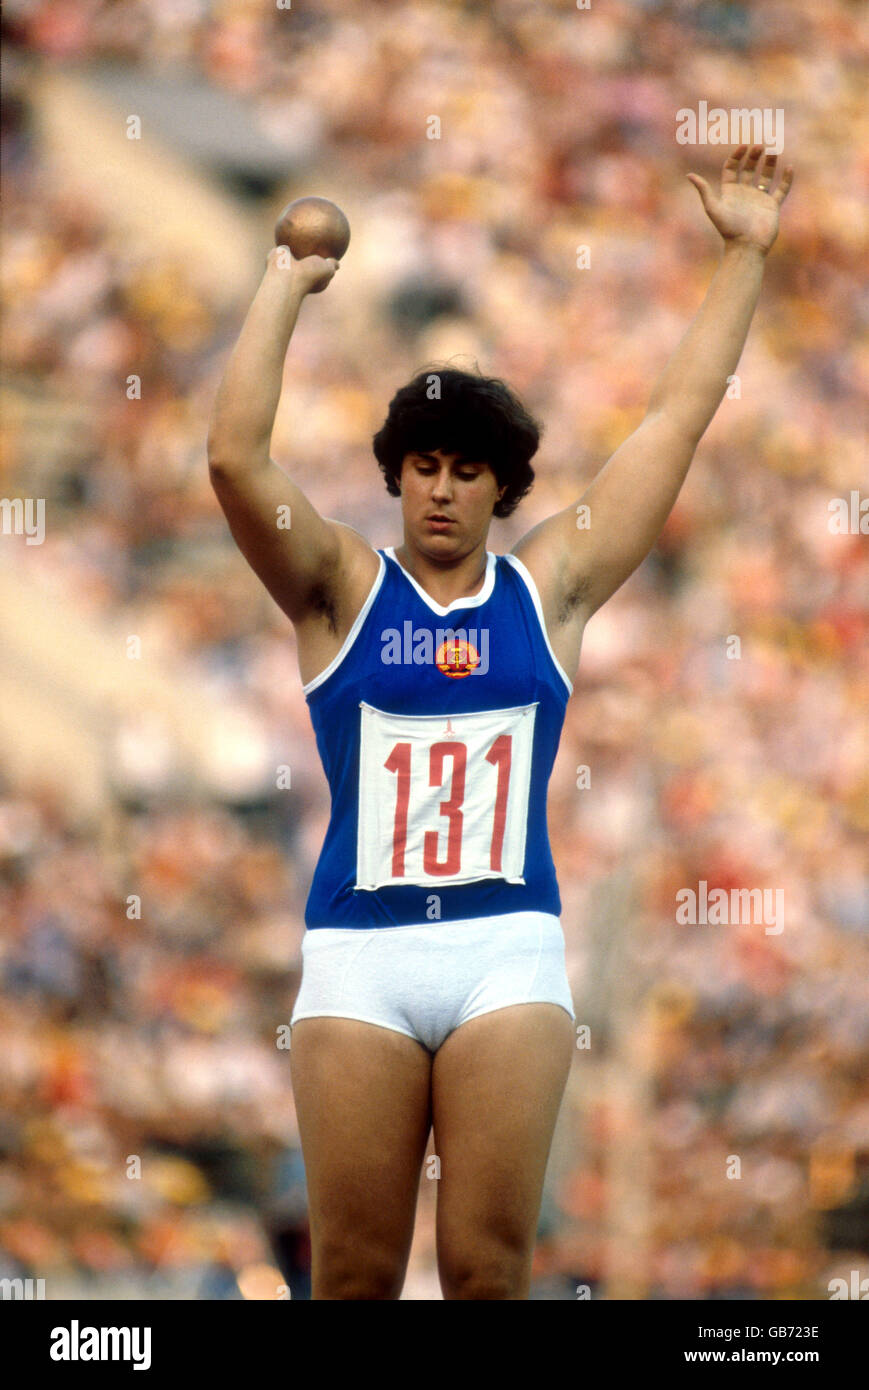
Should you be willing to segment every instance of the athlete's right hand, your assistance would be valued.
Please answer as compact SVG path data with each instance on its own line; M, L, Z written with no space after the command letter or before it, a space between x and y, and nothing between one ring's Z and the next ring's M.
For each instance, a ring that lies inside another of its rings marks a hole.
M339 262L333 258L325 258L315 255L296 260L287 246L276 246L268 253L267 264L271 267L276 267L283 273L291 275L294 286L302 296L325 290L339 267Z

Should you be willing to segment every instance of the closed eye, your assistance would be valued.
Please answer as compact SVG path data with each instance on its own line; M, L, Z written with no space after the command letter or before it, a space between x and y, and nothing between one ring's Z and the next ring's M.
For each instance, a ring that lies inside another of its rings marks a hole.
M472 481L478 477L480 470L476 470L472 472L458 472L456 476L463 480ZM417 464L417 468L421 473L428 474L436 471L431 465Z

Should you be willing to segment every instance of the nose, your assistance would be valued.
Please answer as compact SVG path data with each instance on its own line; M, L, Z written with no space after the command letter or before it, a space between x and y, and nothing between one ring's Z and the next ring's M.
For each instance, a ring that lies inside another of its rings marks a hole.
M438 473L433 490L433 499L442 499L447 500L451 498L452 494L452 481L450 468L444 465Z

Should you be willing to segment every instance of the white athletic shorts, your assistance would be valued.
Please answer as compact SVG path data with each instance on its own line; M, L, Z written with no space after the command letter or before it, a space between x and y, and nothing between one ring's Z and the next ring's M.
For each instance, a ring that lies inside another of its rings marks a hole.
M307 930L302 940L302 978L290 1025L306 1018L327 1016L353 1018L408 1035L434 1054L454 1029L470 1019L510 1005L545 1002L560 1006L575 1020L566 968L564 936L559 918L548 913L525 911L497 916L405 926L370 928L319 928Z

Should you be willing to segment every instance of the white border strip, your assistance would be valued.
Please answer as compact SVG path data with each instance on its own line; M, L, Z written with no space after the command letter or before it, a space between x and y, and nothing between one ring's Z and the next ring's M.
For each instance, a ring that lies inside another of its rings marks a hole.
M380 567L370 590L340 650L323 671L302 687L303 694L306 696L330 677L346 657L355 641L380 588L386 572L386 563L382 554L377 550Z
M566 684L569 694L573 693L574 687L557 658L552 647L546 627L540 597L535 581L525 565L518 557L511 553L505 553L502 558L508 561L521 575L532 598L539 622L540 628L553 663Z
M422 587L397 558L394 546L385 547L385 553L391 557L412 585L424 603L439 616L446 617L453 609L479 606L490 598L494 588L496 563L497 558L494 552L487 551L487 566L482 587L475 595L457 598L446 607L436 602Z

